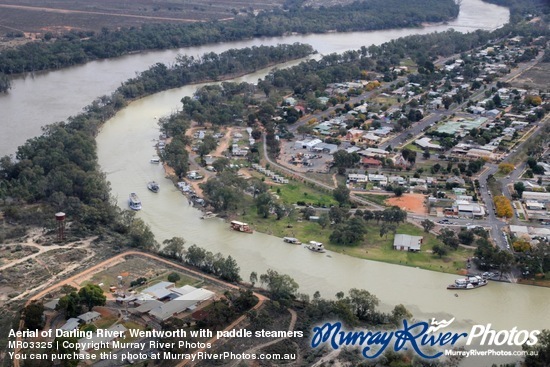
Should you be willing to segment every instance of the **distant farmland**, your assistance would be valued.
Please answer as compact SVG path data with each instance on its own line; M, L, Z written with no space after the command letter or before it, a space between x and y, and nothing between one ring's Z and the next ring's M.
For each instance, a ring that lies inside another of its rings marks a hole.
M161 0L157 1L145 0L91 0L74 2L74 0L0 0L0 36L11 32L42 35L48 32L56 33L70 30L93 31L99 31L103 28L114 29L121 27L139 26L145 23L175 23L230 19L239 13L249 13L281 6L284 0L263 0L259 2L247 0L212 0L201 2L186 0Z

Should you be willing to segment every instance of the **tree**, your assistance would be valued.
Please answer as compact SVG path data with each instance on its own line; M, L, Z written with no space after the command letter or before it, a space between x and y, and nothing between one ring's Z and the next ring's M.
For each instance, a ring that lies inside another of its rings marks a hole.
M433 253L437 255L441 258L449 253L446 247L445 246L437 245L438 244L434 245L432 249Z
M376 306L378 306L379 302L378 298L369 292L365 290L353 288L349 292L349 303L358 319L362 321L369 321L371 316L375 311Z
M72 292L60 298L58 303L56 306L56 310L66 313L65 314L66 319L72 318L77 316L81 314L81 301L79 296L77 292Z
M272 197L269 193L265 192L266 193L262 193L256 197L255 202L257 209L257 213L265 218L269 216L272 203L273 202Z
M208 154L209 153L217 147L217 142L215 138L211 135L205 135L205 136L201 144L199 145L197 153L202 157Z
M392 190L396 197L400 197L405 191L406 190L402 187L400 186L396 186L392 188L394 189Z
M350 192L350 190L344 185L338 185L338 187L333 190L333 196L336 201L338 201L341 206L349 202Z
M523 350L531 352L535 353L528 353L525 358L525 365L528 367L547 367L550 360L550 330L542 330L538 337L538 342L533 346L529 346L525 343L522 347Z
M449 229L446 229L446 228L441 230L439 235L438 236L439 239L447 246L456 250L458 248L459 242L455 235L455 232Z
M327 228L325 227L330 224L330 219L328 214L326 213L322 213L319 217L318 223L323 229Z
M424 229L425 232L428 233L435 227L435 223L429 219L426 219L422 221L421 224Z
M160 252L168 257L176 259L182 261L185 251L184 246L186 242L183 238L179 237L173 237L170 239L168 239L162 242L166 246Z
M252 285L253 288L255 284L256 284L258 280L258 276L256 272L254 271L252 271L249 277L250 282Z
M271 295L272 299L279 302L284 305L288 305L294 298L299 287L295 280L289 276L285 274L280 274L276 271L269 268L265 274L260 275L260 281L265 284Z
M498 167L499 172L500 172L503 174L508 174L512 172L515 168L516 167L512 164L508 163L500 163Z
M312 134L313 132L313 127L309 125L305 124L298 126L297 131L300 134L302 134L302 139L304 139L306 135Z
M179 273L173 272L168 275L167 280L170 282L175 283L181 279L180 275L178 274Z
M221 265L219 269L219 276L224 280L231 282L238 282L242 279L239 274L240 268L235 260L229 255L225 260L221 262Z
M42 329L43 325L43 317L44 307L42 302L37 301L33 301L23 309L24 318L25 326L28 330Z
M94 284L87 284L79 290L78 295L80 297L81 303L85 304L90 311L94 306L101 306L105 305L106 301L106 297L103 293L103 290L98 286Z
M391 323L396 327L402 324L403 320L409 320L411 319L413 315L406 309L406 307L401 304L395 306L391 313L390 320Z
M523 193L525 190L525 186L523 182L519 181L515 183L514 184L514 189L519 198L521 198Z
M472 231L468 230L461 230L458 234L458 238L461 243L465 245L470 245L474 240L474 235Z

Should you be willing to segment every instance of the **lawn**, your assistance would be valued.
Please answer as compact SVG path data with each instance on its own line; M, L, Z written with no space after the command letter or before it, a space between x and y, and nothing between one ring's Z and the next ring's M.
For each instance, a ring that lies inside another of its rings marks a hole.
M379 235L380 226L373 223L368 225L368 233L365 241L361 245L355 246L344 246L329 244L326 247L331 250L352 256L371 260L416 267L424 269L456 274L465 267L466 259L473 256L473 250L467 250L459 247L459 250L451 252L448 255L441 259L430 252L433 246L441 243L433 234L427 234L420 228L408 223L400 224L396 233L404 233L424 237L424 241L422 245L422 251L417 253L402 251L397 251L392 248L394 236L391 232L387 236L381 237Z
M404 233L412 235L423 236L424 240L421 252L417 253L393 250L394 233L388 233L385 237L380 237L380 225L373 222L367 223L367 234L362 244L355 246L343 246L330 243L329 239L331 232L330 227L323 229L318 223L304 220L299 222L292 218L287 217L278 221L272 216L266 219L259 217L254 210L238 218L248 223L257 231L270 234L279 237L297 237L301 242L306 243L312 240L324 243L326 248L332 251L343 253L350 256L377 261L416 267L436 271L456 274L466 267L466 259L473 256L473 251L461 248L450 253L441 259L431 253L433 246L441 243L434 235L425 233L423 229L408 223L400 224L396 233ZM299 214L292 217L298 218Z
M391 195L387 195L369 194L357 194L357 196L365 198L367 200L375 203L382 206L388 206L385 202Z
M271 190L278 195L283 203L288 204L295 204L300 201L316 206L320 206L324 205L328 207L331 205L336 205L337 203L334 199L331 194L322 192L308 185L294 181L291 181L290 183L278 186L273 186Z

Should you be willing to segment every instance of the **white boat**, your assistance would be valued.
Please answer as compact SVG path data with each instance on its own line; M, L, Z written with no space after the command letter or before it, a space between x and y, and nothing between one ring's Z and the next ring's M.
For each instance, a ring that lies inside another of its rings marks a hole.
M310 240L309 245L308 245L305 247L312 251L316 252L320 252L322 253L326 251L322 243L321 242L311 241Z
M142 209L142 205L140 200L136 193L131 193L129 196L129 207L133 210L140 210Z
M448 286L447 289L463 290L467 290L474 289L484 286L488 284L487 280L480 276L471 276L455 280L455 283Z
M160 164L161 160L160 162L160 158L152 158L150 161L150 163L155 164Z
M247 223L236 221L231 221L230 226L230 228L236 231L246 233L253 233L253 231L249 226Z
M159 189L160 191L160 186L154 181L152 181L147 184L147 188L151 191L155 193L158 193Z
M201 219L208 219L212 218L217 217L217 214L210 211L206 211L208 212L205 212L203 216L201 216Z
M301 243L297 238L291 237L284 237L283 240L284 242L293 244L297 245L301 245Z

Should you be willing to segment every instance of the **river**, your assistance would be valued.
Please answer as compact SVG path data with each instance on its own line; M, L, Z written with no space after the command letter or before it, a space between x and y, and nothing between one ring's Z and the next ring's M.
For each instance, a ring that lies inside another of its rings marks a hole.
M237 42L223 43L171 50L146 52L113 59L96 61L82 65L55 71L21 75L12 79L12 88L8 94L0 94L0 155L11 154L29 138L40 135L42 126L64 120L69 116L77 114L95 98L112 92L123 82L157 62L169 64L173 62L178 54L198 56L208 52L220 53L229 49L265 45L300 42L311 44L320 54L326 54L360 48L364 45L379 44L401 37L414 34L424 34L453 28L459 31L470 31L481 28L489 30L497 28L509 20L509 11L505 8L485 3L480 0L463 0L459 15L456 19L447 24L414 29L401 29L364 32L299 35L284 37L254 39Z
M165 179L162 167L148 162L155 154L153 145L159 134L156 118L177 111L182 97L191 95L201 85L193 85L156 94L132 103L105 124L97 139L99 162L112 186L112 192L121 207L126 208L128 193L136 191L142 199L143 209L138 214L151 228L159 241L176 236L184 237L189 245L195 243L211 251L233 256L240 265L242 278L247 279L251 271L262 273L269 268L288 274L299 283L301 292L311 294L318 290L326 297L332 297L336 292L354 287L367 289L381 299L381 309L388 311L393 305L402 303L419 319L456 319L454 326L464 331L474 324L491 323L494 329L536 329L550 326L546 315L550 314L550 289L499 283L492 283L480 290L460 293L458 297L445 288L456 276L411 268L357 259L334 253L321 254L313 253L301 247L286 244L279 238L260 233L249 235L230 231L227 224L218 219L200 220L200 212L188 205L187 200ZM458 19L445 25L430 26L425 28L319 35L302 35L280 38L259 39L185 49L143 53L110 60L99 61L63 70L16 78L10 94L0 97L1 125L0 154L10 154L28 138L38 135L42 125L62 120L77 113L95 97L112 92L123 81L156 62L171 63L177 54L198 55L208 52L221 52L231 48L297 42L309 43L322 54L359 48L363 45L378 44L410 34L422 34L454 28L461 31L496 28L508 20L509 13L507 9L473 0L463 0ZM491 362L502 363L510 359L470 359L463 365L480 366ZM145 189L146 182L154 179L161 184L160 193L154 194ZM255 82L270 70L263 70L235 80Z

